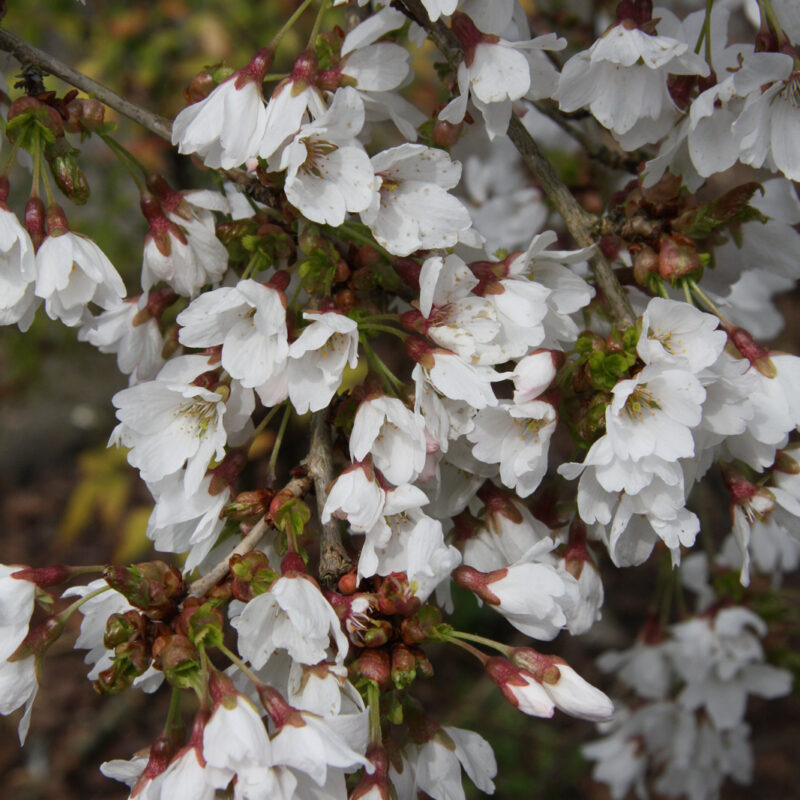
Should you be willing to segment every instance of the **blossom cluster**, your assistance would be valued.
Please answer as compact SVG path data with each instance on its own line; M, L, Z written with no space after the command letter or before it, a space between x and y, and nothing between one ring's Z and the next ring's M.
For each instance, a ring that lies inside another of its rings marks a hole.
M76 611L92 685L101 693L171 688L195 694L197 711L188 736L173 717L147 755L104 763L102 772L129 785L132 798L210 798L228 788L235 798L463 798L462 770L482 792L492 793L498 765L483 736L435 721L414 697L414 682L435 676L426 644L441 642L466 650L511 705L532 716L568 715L600 723L606 737L584 749L616 799L629 793L715 798L724 778L748 779L747 697L780 697L791 691L791 672L770 664L755 600L800 564L800 463L793 437L800 424L800 359L759 344L781 328L772 298L797 280L800 204L790 181L800 179L799 20L790 3L763 0L753 40L728 40L729 21L753 19L750 5L723 1L680 18L646 0L622 0L589 48L571 26L555 31L515 0L348 3L349 29L319 27L329 4L321 1L313 36L284 77L270 75L284 29L239 69L210 68L186 92L193 101L173 120L171 144L220 176L220 189L176 190L162 174L135 174L145 222L139 286L131 292L96 243L72 230L42 170L50 168L64 196L82 202L79 163L59 164L70 135L98 136L135 172L97 100L30 95L13 101L5 128L12 147L38 158L22 223L8 205L10 181L0 179L0 322L28 330L39 307L116 361L130 383L111 398L118 422L108 443L122 448L155 500L146 531L157 552L180 555L180 568L162 560L100 568L102 578L50 592L92 568L1 566L0 714L24 707L19 739L25 741L43 657ZM588 633L603 615L605 572L661 560L660 617L647 620L634 647L599 660L636 698L617 706L560 657L499 642L449 625L455 583L535 643ZM538 146L580 163L587 156L565 144L544 112L620 176L595 214L580 206ZM412 55L428 36L442 49L445 98L436 109L418 109L402 91L414 78ZM730 504L730 529L717 536L697 499L700 486ZM697 613L670 604L682 581L699 594ZM308 430L308 450L299 456L286 435L290 425ZM614 148L591 145L603 128ZM727 171L739 161L749 181ZM562 212L567 233L546 204Z

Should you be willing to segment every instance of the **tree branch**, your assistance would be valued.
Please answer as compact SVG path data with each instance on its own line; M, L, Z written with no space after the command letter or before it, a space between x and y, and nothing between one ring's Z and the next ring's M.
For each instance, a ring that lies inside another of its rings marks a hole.
M162 138L171 141L172 123L169 119L149 111L135 104L103 85L5 30L0 29L0 49L12 54L23 64L32 64L60 78L72 86L85 92L121 114L131 119Z
M593 232L598 223L598 219L581 207L568 188L558 176L547 158L542 154L533 138L517 117L512 116L508 130L508 136L519 152L524 162L542 188L548 199L564 219L567 228L579 247L586 247L595 244ZM597 248L590 260L598 287L602 292L617 323L626 326L632 325L635 318L631 305L610 264ZM457 68L462 59L462 49L453 32L440 21L431 23L420 0L395 0L394 5L416 23L422 26L453 68Z
M199 597L203 596L220 581L225 578L230 570L230 558L234 555L243 555L255 549L266 532L271 526L271 520L268 513L259 520L234 549L232 553L215 565L210 572L192 583L189 587L188 596ZM289 492L296 497L302 497L310 488L310 482L307 476L295 477L287 483L282 492Z
M570 123L572 117L561 112L553 104L542 101L532 103L538 111L550 119L583 147L588 157L612 169L626 171L635 175L642 160L646 160L648 156L638 151L631 153L620 153L613 150L598 141L585 131Z
M327 488L333 480L332 455L332 446L329 426L326 421L326 409L312 413L311 422L311 442L306 465L314 484L318 514L321 520L324 506L327 499ZM353 566L352 562L342 543L338 522L333 519L323 523L320 544L320 563L319 574L320 582L330 588L335 587L340 577L350 571Z

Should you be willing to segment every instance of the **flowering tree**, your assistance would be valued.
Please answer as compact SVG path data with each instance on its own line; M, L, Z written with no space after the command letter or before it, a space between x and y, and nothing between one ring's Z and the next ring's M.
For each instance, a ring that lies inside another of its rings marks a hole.
M764 600L800 562L800 455L791 437L800 422L800 359L762 346L782 325L771 299L797 279L800 212L800 13L792 0L721 0L654 9L650 0L622 0L607 14L503 0L397 0L390 2L303 0L246 64L209 66L185 90L189 105L171 122L121 97L3 29L0 44L25 67L22 91L8 106L0 217L0 321L27 330L37 312L59 320L101 351L113 353L130 384L111 398L119 422L108 444L123 448L155 499L146 534L166 559L133 564L0 566L0 713L24 709L18 731L23 744L49 649L77 611L92 685L102 694L170 688L173 699L163 732L144 756L102 764L102 773L129 784L131 798L171 798L463 798L462 769L479 790L491 794L497 766L480 733L446 726L415 698L416 681L435 678L429 643L463 648L518 711L543 718L561 712L600 723L600 737L583 749L613 796L715 798L725 778L747 782L752 764L745 717L748 695L777 698L791 692L792 673L766 658ZM127 286L98 245L70 227L63 198L79 205L89 196L75 143L92 138L104 143L132 173L146 225L139 286ZM665 561L654 607L629 650L603 653L597 665L617 678L615 703L540 642L587 633L602 614L604 577L657 558ZM115 137L106 106L141 123L215 178L218 190L177 187L145 169ZM525 639L496 641L450 624L453 582L506 619ZM580 203L555 166L562 151L580 151L591 177ZM707 525L698 487L724 486L731 519L727 531ZM414 105L406 87L437 58L438 107ZM306 46L287 55L285 35L313 18ZM7 204L12 184L31 191L21 217ZM48 92L41 74L53 73L80 91ZM302 454L286 437L289 423L306 431ZM193 696L194 722L184 728L182 695ZM270 73L277 57L291 64L287 73Z

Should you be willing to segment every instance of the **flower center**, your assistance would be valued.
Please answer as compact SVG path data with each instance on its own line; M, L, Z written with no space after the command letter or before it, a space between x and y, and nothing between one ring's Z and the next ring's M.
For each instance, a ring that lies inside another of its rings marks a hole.
M781 94L787 102L795 108L800 108L800 70L791 73L793 74L787 79L786 84Z
M519 434L519 439L524 440L532 435L534 439L538 439L539 432L549 423L546 419L534 419L516 418L512 417L513 423L522 429Z
M318 178L322 178L326 159L330 154L338 149L338 145L319 139L313 138L305 139L305 146L307 151L307 155L305 160L298 170Z
M179 429L197 438L204 438L210 426L217 421L218 409L218 402L196 399L182 402L175 413L176 417L184 417Z
M640 422L644 420L646 416L653 416L656 410L660 409L659 403L647 389L643 386L638 386L625 401L624 411L629 418Z

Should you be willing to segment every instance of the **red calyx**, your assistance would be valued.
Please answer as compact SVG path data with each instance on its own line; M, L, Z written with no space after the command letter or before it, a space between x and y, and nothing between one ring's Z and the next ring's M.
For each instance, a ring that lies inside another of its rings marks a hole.
M503 578L508 572L507 568L488 573L484 573L463 564L453 571L452 578L458 585L473 592L485 602L491 605L499 605L501 600L487 587L492 583Z
M72 575L72 570L69 566L63 565L54 565L46 567L40 568L25 567L11 574L11 577L20 580L26 580L34 583L41 588L59 584L69 579Z
M475 48L482 43L495 43L499 41L499 37L495 35L485 34L477 28L471 18L466 14L457 11L451 18L451 29L462 45L464 56L464 61L467 66L471 66L474 58Z
M270 47L265 47L260 49L255 53L247 67L234 73L235 87L239 90L249 82L255 82L260 86L274 59L274 52Z
M723 478L728 488L735 503L739 504L754 497L758 492L758 488L743 475L737 471L728 468L723 470Z
M150 749L148 762L144 770L137 781L131 793L131 798L135 797L153 780L166 770L176 749L175 744L170 737L165 734L156 739Z
M63 209L60 205L54 203L49 205L46 211L46 215L47 231L50 236L56 236L61 235L69 231L69 227L65 213Z
M267 282L265 285L279 292L284 292L290 283L291 275L287 270L278 270Z
M288 552L281 561L281 574L286 575L290 573L305 573L305 563L301 555L295 552Z
M302 81L308 84L315 83L318 63L316 55L313 51L304 51L295 61L290 78L291 82Z
M37 196L31 196L26 204L24 216L25 226L37 251L46 236L45 229L45 209L42 200Z
M214 495L220 494L227 487L232 486L238 476L246 466L248 461L246 452L241 449L236 449L228 452L221 463L217 467L212 470L212 477L209 488L209 494Z

